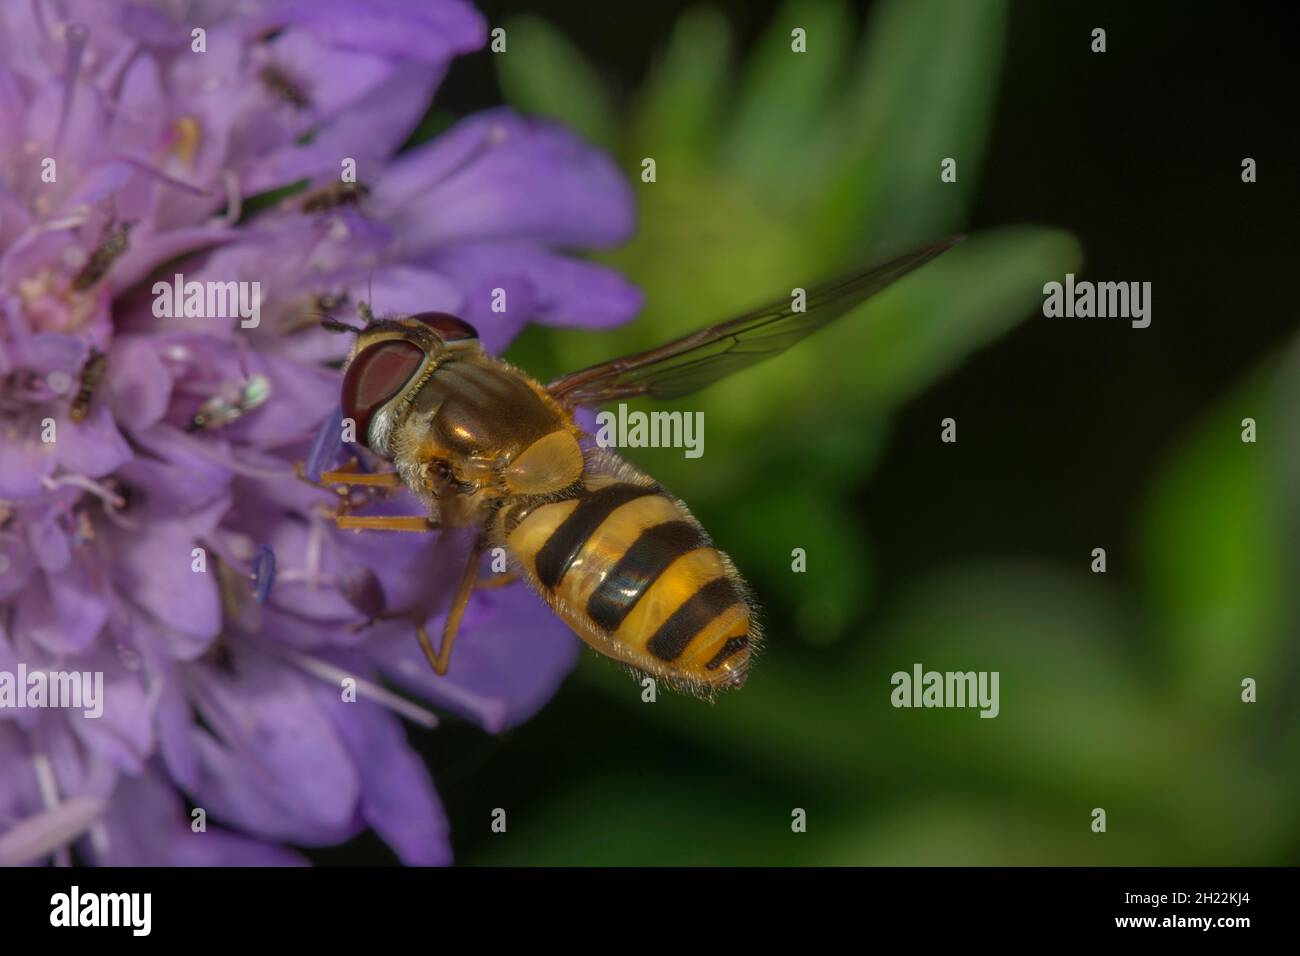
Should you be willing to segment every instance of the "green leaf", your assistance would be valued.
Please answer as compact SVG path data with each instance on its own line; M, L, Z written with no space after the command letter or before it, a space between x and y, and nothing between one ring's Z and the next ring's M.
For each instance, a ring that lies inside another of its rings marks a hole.
M826 122L827 104L833 101L849 46L852 23L845 5L837 0L790 0L775 17L747 63L744 80L724 138L719 162L744 178L757 190L770 190L788 203L801 202L821 187L816 178L806 173L810 145ZM792 30L797 27L806 31L807 52L792 51Z
M1020 807L1018 814L1055 815L1054 827L1065 839L1087 830L1094 806L1107 811L1109 839L1149 841L1164 848L1147 862L1181 864L1206 859L1219 863L1271 862L1292 819L1287 791L1278 785L1278 763L1261 757L1254 742L1195 709L1185 711L1157 691L1142 664L1142 626L1112 594L1107 580L1078 566L1064 571L986 560L977 567L937 576L917 588L870 650L861 644L862 668L881 686L863 706L875 715L870 731L890 742L878 761L886 772L928 792L946 789L984 792ZM910 672L918 662L924 670L998 672L1000 709L996 718L980 718L974 710L897 708L878 702L891 672ZM1098 862L1135 862L1128 847L1100 849Z
M1127 828L1121 841L1090 832L1088 807L1043 808L1008 793L997 795L963 792L955 788L915 794L875 816L816 818L817 828L809 830L810 836L828 833L813 865L848 866L1052 866L1067 861L1074 865L1140 865L1160 858L1161 839L1147 830Z
M1244 387L1214 409L1176 449L1151 492L1141 541L1153 615L1158 625L1166 663L1178 692L1227 718L1249 719L1240 698L1242 678L1255 678L1264 701L1277 700L1283 668L1281 654L1288 630L1294 637L1297 525L1289 517L1300 483L1288 487L1285 460L1294 437L1295 406L1290 406L1300 375L1288 383L1273 360ZM1257 442L1243 442L1243 419L1256 420Z
M607 147L612 146L617 135L614 110L606 90L606 83L578 49L561 33L547 22L535 17L511 18L506 25L507 52L495 57L500 85L507 100L525 112L549 117L566 123L592 142Z
M902 242L918 241L956 229L963 220L965 207L977 183L993 110L1007 16L1005 3L998 0L895 0L881 5L867 27L867 45L857 80L844 105L838 122L826 130L841 160L824 193L817 217L818 231L845 236L846 244L871 238ZM957 159L957 182L940 181L942 159Z
M285 200L306 189L310 181L304 178L282 187L267 191L245 198L240 209L239 224L244 225L262 212L275 207Z
M704 166L709 148L713 141L728 85L727 73L732 44L729 24L723 16L711 8L696 8L686 12L678 21L664 52L652 67L634 107L626 158L637 161L646 156L653 156L671 172L675 166Z

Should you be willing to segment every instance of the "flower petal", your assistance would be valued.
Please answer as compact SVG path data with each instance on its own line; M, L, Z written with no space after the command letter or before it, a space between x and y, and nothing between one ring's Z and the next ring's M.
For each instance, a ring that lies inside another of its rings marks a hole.
M302 865L306 862L298 854L210 826L196 833L183 805L169 786L152 773L120 780L102 822L104 832L95 858L98 864L118 867L159 866L281 866Z
M76 667L80 672L103 676L99 699L94 702L82 701L89 706L68 713L70 726L92 754L126 774L138 774L144 771L146 761L154 748L153 715L154 708L140 672L128 670L118 655L106 648L99 648L93 654L79 656Z
M172 520L157 519L148 523L139 533L115 536L113 571L116 584L132 602L150 613L186 646L176 649L190 658L200 652L221 630L222 613L214 560L208 555L205 571L194 571L192 550L197 546L197 537L210 530L212 516L222 514L229 503L222 499L204 512Z
M496 341L497 325L508 328L530 321L564 327L609 328L630 320L642 307L644 298L640 290L613 270L589 262L573 259L524 243L480 243L458 245L429 257L430 266L454 280L467 294L462 316L478 327L488 349L497 352L509 341ZM507 289L512 284L523 288L522 302L507 291L505 317L493 310L494 289Z
M364 648L394 680L431 701L477 720L489 732L498 732L530 717L550 698L576 661L579 641L568 626L546 608L541 599L520 585L475 595L462 626L464 633L457 643L449 674L441 678L434 675L410 630L387 631ZM430 633L439 634L445 613L426 624Z
M458 0L427 0L418 4L395 0L369 0L364 16L358 16L353 0L289 0L269 6L262 18L269 24L295 24L307 29L323 41L345 48L428 61L439 61L478 49L486 40L486 27L482 18L469 4Z
M356 813L362 783L351 758L308 687L309 678L242 645L236 656L234 675L206 666L187 667L187 685L204 719L220 739L197 731L203 774L194 798L213 815L263 837L312 845L337 842L356 832L360 825Z
M40 442L34 435L8 429L0 424L0 498L15 499L29 498L41 492L43 479L51 475L57 464L54 445Z
M317 695L340 737L351 752L361 772L362 787L360 808L363 818L396 852L406 865L430 866L446 865L451 862L448 823L426 767L410 748L400 721L376 705L368 702L343 703L337 690L321 686Z
M567 246L610 246L628 238L635 220L632 193L621 173L606 154L587 145L564 127L542 120L524 119L507 110L495 110L469 118L430 144L409 151L395 161L372 195L378 215L395 228L406 254L416 254L457 242L484 240L520 240Z
M145 336L132 335L117 337L108 355L104 395L116 421L127 430L142 429L161 420L167 409L172 389L171 377L159 353L158 343Z
M84 651L98 635L108 618L108 604L99 584L88 571L83 561L75 561L61 572L34 576L29 586L17 599L14 623L14 634L30 640L54 655Z
M101 404L92 408L87 418L79 423L64 418L58 422L55 445L59 464L68 471L94 478L109 474L131 459L132 451L118 430L108 409Z
M17 866L35 863L44 859L56 850L73 842L93 824L103 812L107 804L102 798L84 797L73 797L22 821L0 835L0 866Z

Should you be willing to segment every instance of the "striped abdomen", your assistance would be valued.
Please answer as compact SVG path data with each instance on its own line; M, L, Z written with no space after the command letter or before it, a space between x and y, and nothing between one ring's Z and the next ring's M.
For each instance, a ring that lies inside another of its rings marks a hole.
M620 462L613 474L589 474L575 497L527 508L520 520L507 518L507 543L541 593L576 632L598 651L676 685L705 694L744 682L752 649L751 610L743 583L726 556L712 547L708 537L684 506L639 472Z

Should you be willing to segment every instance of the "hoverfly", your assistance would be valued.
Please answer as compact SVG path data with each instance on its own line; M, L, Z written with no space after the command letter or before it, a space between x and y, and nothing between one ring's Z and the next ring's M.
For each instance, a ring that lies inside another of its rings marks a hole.
M503 547L524 579L587 645L637 671L703 697L744 683L759 638L751 594L729 557L717 548L684 504L647 475L606 449L581 446L575 408L630 396L679 397L781 352L961 241L954 236L865 271L852 273L809 289L801 312L787 298L661 346L565 375L545 385L481 348L475 329L454 315L431 312L378 320L366 310L364 329L328 320L325 327L357 333L342 382L342 413L355 424L357 440L396 469L387 473L326 472L322 483L410 489L427 508L427 518L335 514L339 527L421 531L454 527L474 529L475 537L436 651L423 626L416 626L421 645L436 673L445 675L461 618L476 584L482 556L489 547Z

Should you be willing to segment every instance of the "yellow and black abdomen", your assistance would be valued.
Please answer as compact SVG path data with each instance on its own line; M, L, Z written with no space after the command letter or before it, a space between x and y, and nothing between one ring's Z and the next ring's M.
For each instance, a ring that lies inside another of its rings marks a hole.
M611 456L601 455L589 463L583 482L564 500L545 502L505 515L505 539L535 586L564 620L596 650L685 689L704 694L743 683L757 637L746 587L727 557L713 547L706 533L685 507L648 477Z

